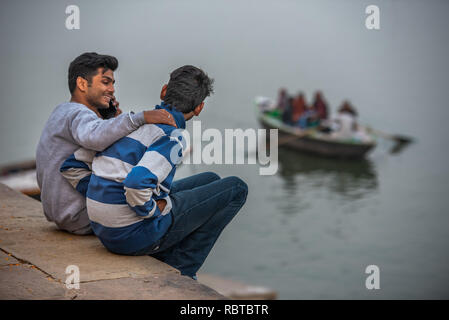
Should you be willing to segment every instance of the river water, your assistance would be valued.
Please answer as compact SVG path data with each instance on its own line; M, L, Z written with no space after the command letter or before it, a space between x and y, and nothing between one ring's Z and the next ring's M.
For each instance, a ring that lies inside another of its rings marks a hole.
M54 107L69 98L66 80L68 63L85 50L116 55L121 64L116 74L116 94L124 111L139 111L157 104L161 86L167 81L169 72L181 65L192 64L201 67L215 79L215 94L207 100L201 119L203 130L207 128L260 128L254 116L253 98L258 95L275 97L280 86L285 86L292 94L302 90L309 101L316 89L322 90L333 112L344 99L349 99L359 111L360 122L388 132L406 134L415 138L416 142L398 154L389 154L390 143L382 140L365 161L338 161L314 157L283 149L279 149L279 171L273 176L260 176L258 165L183 165L177 172L178 178L209 170L224 176L237 175L249 184L248 202L222 234L201 271L276 289L281 299L350 299L449 298L449 233L447 148L448 90L449 22L446 16L449 6L447 1L263 1L138 1L127 3L116 1L75 1L71 3L10 1L3 4L0 19L2 44L0 48L1 70L0 104L1 164L33 158L41 130ZM370 3L380 7L380 30L365 29L365 9ZM67 30L65 9L68 4L77 4L80 9L80 30ZM366 290L367 265L377 265L380 271L380 290Z

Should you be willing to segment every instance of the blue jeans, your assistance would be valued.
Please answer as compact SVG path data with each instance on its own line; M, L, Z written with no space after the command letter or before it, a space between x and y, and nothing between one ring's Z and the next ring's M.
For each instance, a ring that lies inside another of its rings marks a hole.
M217 174L210 172L205 172L173 182L170 193L172 208L173 223L165 235L156 243L134 254L137 255L150 255L168 264L177 269L184 275L195 277L197 272L204 262L223 229L237 213L246 201L248 189L247 184L237 177L229 177L221 179Z

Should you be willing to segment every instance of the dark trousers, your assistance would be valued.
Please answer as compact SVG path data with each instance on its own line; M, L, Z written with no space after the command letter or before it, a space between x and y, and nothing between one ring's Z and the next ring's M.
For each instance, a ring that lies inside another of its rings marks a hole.
M172 184L171 193L173 222L167 233L156 243L138 253L150 255L166 263L179 270L181 274L196 278L196 273L202 265L225 226L231 221L246 201L248 189L247 184L237 177L229 177L221 179L217 174L210 172L205 172L176 181Z

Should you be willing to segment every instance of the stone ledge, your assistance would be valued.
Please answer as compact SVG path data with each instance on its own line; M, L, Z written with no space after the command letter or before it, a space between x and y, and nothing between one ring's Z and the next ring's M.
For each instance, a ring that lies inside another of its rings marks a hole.
M40 203L0 183L0 247L1 251L0 278L2 285L0 289L0 299L169 299L227 299L214 290L187 277L181 276L177 270L149 256L134 257L117 255L108 252L95 236L78 236L57 230L55 226L46 220ZM64 284L67 276L65 270L68 265L78 265L80 272L80 290L66 289Z

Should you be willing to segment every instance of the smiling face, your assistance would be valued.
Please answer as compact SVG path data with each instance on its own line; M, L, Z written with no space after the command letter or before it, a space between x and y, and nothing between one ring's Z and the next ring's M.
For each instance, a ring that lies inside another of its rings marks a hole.
M85 97L87 102L94 107L98 109L105 109L109 107L109 103L111 99L114 95L115 90L114 85L115 84L114 73L109 69L103 73L103 68L99 68L97 74L92 77L91 81L88 82L87 89L85 92Z

